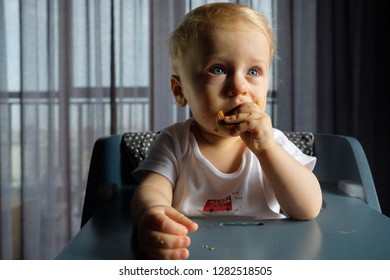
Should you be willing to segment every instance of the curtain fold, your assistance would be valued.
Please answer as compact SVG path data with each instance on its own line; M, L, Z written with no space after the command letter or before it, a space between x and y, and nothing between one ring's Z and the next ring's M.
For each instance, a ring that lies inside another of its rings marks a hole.
M279 0L277 7L277 50L278 60L277 83L276 87L278 108L277 121L278 128L285 131L317 131L316 121L317 111L316 105L317 101L316 89L317 81L316 71L317 67L316 57L317 53L316 44L316 1L299 1Z
M8 102L9 96L7 89L8 88L7 81L7 75L6 66L8 62L7 59L7 52L5 43L6 39L5 16L5 10L4 3L0 3L0 121L0 178L0 236L12 236L13 231L12 226L12 212L13 204L11 190L11 154L10 150L11 134L2 132L6 131L10 131L10 114ZM14 248L13 240L7 240L4 238L0 238L0 256L5 256L9 258L12 256L13 246Z
M180 108L175 104L172 95L171 97L169 78L170 80L170 66L168 52L168 38L170 33L179 22L186 12L187 1L182 1L171 0L167 1L150 1L150 43L152 47L150 51L151 67L150 88L151 98L150 102L151 106L151 126L152 130L157 131L175 122L180 119L184 119L187 114L187 109Z
M115 64L115 23L114 18L115 14L114 5L114 0L110 0L110 22L111 26L110 33L110 106L110 133L113 135L117 133L117 115L116 96L116 87L115 83L116 79Z

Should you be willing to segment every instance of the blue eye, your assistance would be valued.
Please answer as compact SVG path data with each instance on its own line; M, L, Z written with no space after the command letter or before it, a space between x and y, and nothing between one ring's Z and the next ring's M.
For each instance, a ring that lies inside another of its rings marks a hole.
M212 74L217 75L221 75L225 73L223 69L220 67L214 67L212 68L208 71Z
M257 69L251 69L248 71L248 75L253 76L259 76L259 73Z

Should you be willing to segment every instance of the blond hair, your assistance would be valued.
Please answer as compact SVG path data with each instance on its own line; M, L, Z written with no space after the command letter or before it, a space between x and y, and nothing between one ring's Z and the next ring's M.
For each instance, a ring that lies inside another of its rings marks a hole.
M223 28L227 26L227 24L233 24L239 21L250 24L259 29L269 42L271 63L274 52L275 41L273 31L268 21L261 13L243 5L231 3L212 3L198 7L187 14L183 19L181 23L171 34L169 41L169 49L172 69L175 73L177 70L178 64L185 55L187 50L190 46L207 37L210 31L219 28Z

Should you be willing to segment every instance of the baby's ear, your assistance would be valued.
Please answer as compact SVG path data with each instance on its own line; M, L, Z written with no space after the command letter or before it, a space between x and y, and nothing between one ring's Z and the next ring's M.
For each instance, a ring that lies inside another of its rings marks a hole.
M181 84L180 77L176 75L172 75L171 78L171 90L173 95L176 102L179 106L184 107L187 103L187 101L184 95L183 96L182 88Z

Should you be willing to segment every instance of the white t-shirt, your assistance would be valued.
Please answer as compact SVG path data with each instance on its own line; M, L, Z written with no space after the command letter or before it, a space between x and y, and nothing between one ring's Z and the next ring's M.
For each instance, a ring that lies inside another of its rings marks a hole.
M194 123L193 118L183 122L177 123L163 130L153 143L147 157L132 174L138 180L144 171L153 171L166 177L173 185L173 207L189 217L202 217L209 216L221 218L231 217L235 218L262 219L285 218L280 212L280 206L256 156L247 148L243 155L241 165L235 173L224 173L220 171L204 157L201 153L195 137L191 131L191 127ZM274 129L275 140L300 163L313 170L316 159L301 152L280 130Z

